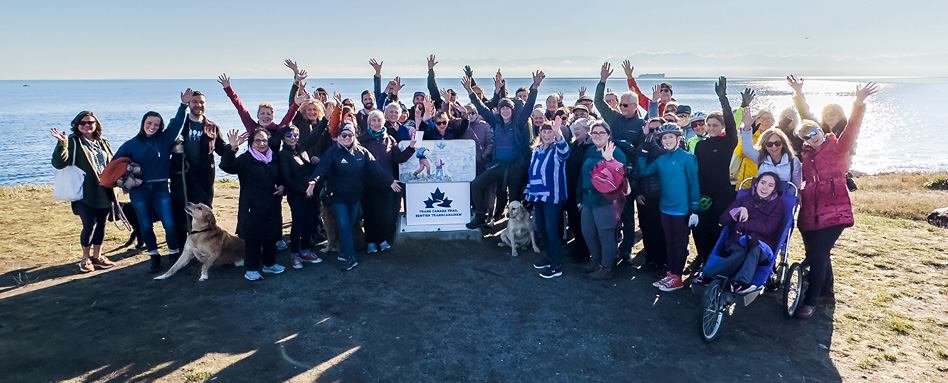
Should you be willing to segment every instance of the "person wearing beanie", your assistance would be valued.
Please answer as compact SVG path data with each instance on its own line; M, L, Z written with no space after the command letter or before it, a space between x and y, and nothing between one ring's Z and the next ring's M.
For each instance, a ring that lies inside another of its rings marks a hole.
M484 195L486 189L497 183L506 186L508 201L522 200L526 179L526 170L530 155L530 132L528 121L536 103L537 90L546 75L541 70L533 73L533 80L528 97L525 103L504 98L498 102L498 112L494 113L474 94L470 77L463 77L462 82L479 114L491 126L494 140L494 156L492 164L471 182L474 210L472 219L466 226L471 229L479 228L486 225L488 212Z

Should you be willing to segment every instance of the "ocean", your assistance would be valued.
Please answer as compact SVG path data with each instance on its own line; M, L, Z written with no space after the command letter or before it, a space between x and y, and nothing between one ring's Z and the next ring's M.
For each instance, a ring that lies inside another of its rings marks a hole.
M161 113L167 122L173 116L180 101L180 93L189 87L204 92L207 99L206 116L220 125L224 130L243 129L235 109L215 79L199 80L24 80L0 81L0 150L0 185L49 184L53 179L53 169L49 162L56 141L48 134L51 127L69 132L69 123L80 110L91 110L100 118L106 138L110 141L114 150L138 132L142 115L151 110ZM804 90L811 108L818 116L824 105L835 103L842 105L848 117L851 111L856 84L877 80L881 90L867 100L867 109L852 166L853 170L868 173L920 171L931 172L948 170L948 157L944 153L947 137L943 130L947 119L943 107L948 104L948 78L882 79L840 78L806 79ZM728 82L728 93L733 107L739 105L739 92L747 86L756 90L758 95L751 109L770 108L775 115L792 104L792 91L783 78L731 78ZM232 79L232 86L254 116L257 104L267 101L276 107L275 120L279 120L286 111L291 79ZM641 89L649 93L652 86L663 81L673 84L675 99L697 111L712 112L720 109L713 87L715 79L706 78L639 79ZM580 87L586 87L588 95L593 95L598 78L548 79L541 84L538 103L543 104L548 94L563 92L567 103L575 102ZM361 79L307 79L308 89L322 87L358 101L361 92L372 87L371 78ZM403 79L402 98L409 97L413 92L426 90L425 79ZM617 70L606 86L619 94L626 89L625 77ZM461 89L459 78L439 78L439 87ZM531 84L528 78L507 79L510 91ZM491 92L493 81L485 78L477 80ZM234 178L220 172L219 178Z

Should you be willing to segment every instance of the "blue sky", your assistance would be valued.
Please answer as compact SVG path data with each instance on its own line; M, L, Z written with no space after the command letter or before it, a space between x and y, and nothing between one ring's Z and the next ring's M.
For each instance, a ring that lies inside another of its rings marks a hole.
M402 1L398 2L278 1L22 1L0 0L0 12L7 17L0 26L0 79L214 78L223 71L236 78L276 78L290 75L281 60L292 57L314 77L368 77L373 73L367 62L371 56L384 61L383 76L424 77L426 56L431 53L438 55L440 73L460 73L460 67L469 63L481 77L501 67L508 77L524 77L537 67L554 77L597 77L601 62L630 59L638 72L663 72L671 76L781 76L792 72L813 76L948 76L948 23L940 21L948 10L948 3L941 1L812 1L710 1L640 2L618 1L606 6L599 2L547 0L539 3L520 1Z

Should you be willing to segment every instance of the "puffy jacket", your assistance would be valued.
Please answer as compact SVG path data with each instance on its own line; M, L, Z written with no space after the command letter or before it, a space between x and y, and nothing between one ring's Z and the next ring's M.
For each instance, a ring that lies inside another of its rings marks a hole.
M654 174L658 174L661 184L661 194L659 206L662 212L672 215L684 215L697 212L700 200L700 191L698 183L698 170L695 156L682 149L678 149L660 156L651 163L647 163L646 156L640 155L638 159L638 168L640 177Z
M801 154L803 175L803 185L800 191L800 207L798 221L798 226L801 231L810 231L840 225L847 227L853 226L854 220L851 201L846 183L846 173L848 169L848 159L859 132L862 118L865 112L865 105L854 106L853 113L843 132L839 137L832 133L827 134L825 142L818 147L804 146Z
M753 157L746 156L742 148L744 143L747 138L752 138L746 141L752 146L757 143L762 132L763 131L759 129L751 134L746 134L742 129L738 144L734 151L734 156L741 160L736 176L737 183L736 190L741 190L741 183L744 179L757 177L758 172L757 157ZM745 188L750 187L749 183L744 183Z
M228 144L225 153L221 158L219 169L225 172L238 175L240 187L238 203L237 226L237 233L240 238L247 240L278 240L282 234L282 196L274 194L277 185L282 185L281 175L277 158L277 153L273 153L273 159L268 164L255 159L249 151L245 152L238 157Z

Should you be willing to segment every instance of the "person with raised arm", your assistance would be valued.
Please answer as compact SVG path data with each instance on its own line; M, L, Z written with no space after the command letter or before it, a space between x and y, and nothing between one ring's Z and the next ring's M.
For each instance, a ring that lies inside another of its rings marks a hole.
M322 178L326 178L326 187L330 194L330 203L339 221L339 254L346 260L341 270L348 271L358 266L352 228L358 218L361 202L366 184L373 185L377 184L386 185L394 192L400 192L402 189L397 180L387 176L369 150L359 144L355 134L356 127L350 123L346 123L342 126L335 145L326 151L311 176L306 193L307 197L312 197L316 185Z
M471 229L483 227L487 224L487 206L483 197L485 189L499 182L506 186L507 200L520 200L525 185L527 162L530 156L529 131L528 120L536 102L536 91L545 77L544 71L533 72L533 82L526 104L519 100L501 99L498 103L498 114L493 112L485 106L481 99L474 94L470 77L462 77L462 83L479 114L492 128L495 147L493 163L486 171L475 178L471 184L473 193L475 211L472 219L466 226ZM495 82L499 89L503 79L499 79L500 83Z
M667 261L667 251L664 230L662 226L661 212L659 204L662 192L659 174L651 174L647 175L637 174L636 182L635 195L639 223L639 227L642 233L642 240L645 253L645 260L638 269L648 271L664 269ZM643 134L653 136L653 140L658 137L658 129L667 122L662 117L652 117L643 128ZM646 156L646 165L653 162L661 155L668 152L660 147L645 153L640 152L639 157Z
M273 274L282 273L286 268L276 262L276 244L282 235L282 196L285 190L284 183L275 153L269 146L271 130L258 126L251 135L240 134L235 130L228 135L228 149L221 159L220 169L228 173L237 175L240 183L237 220L237 236L245 241L245 279L253 281L261 279L260 271ZM239 146L246 140L249 135L251 140L248 150L239 156L235 156Z
M367 253L374 253L380 251L385 251L391 248L390 242L394 239L401 202L399 194L395 192L387 185L366 184L362 198L362 205L365 236L367 244ZM369 113L368 120L368 130L359 139L359 143L369 151L378 163L385 178L398 179L398 166L411 158L415 151L416 139L417 135L411 139L408 146L405 150L401 150L396 139L389 134L384 124L385 117L381 111L376 110Z
M650 99L640 90L633 74L634 69L629 60L623 60L622 67L626 76L629 89L636 93L638 105L644 109L649 110L649 102L655 102L658 106L660 111L664 111L665 107L670 101L674 101L672 87L670 84L664 82L656 86L659 92ZM653 118L658 116L649 116Z
M72 133L68 136L54 128L49 131L57 141L52 157L52 166L59 170L74 165L84 172L82 199L71 202L72 212L81 219L80 243L82 250L82 258L78 264L79 272L86 273L99 269L108 269L113 267L114 263L102 255L101 248L105 233L106 221L115 198L114 190L100 185L100 175L114 156L108 140L103 137L102 124L92 111L82 111L71 121Z
M754 119L748 112L743 115L740 146L744 158L754 160L757 172L755 176L767 172L771 172L778 175L780 181L793 183L799 189L802 185L802 165L795 153L788 138L781 129L771 128L763 131L755 144L750 143L753 137L752 127ZM740 183L742 178L737 179Z
M305 89L302 85L295 98L293 105L290 106L287 112L279 124L275 123L273 119L274 115L274 109L272 105L268 103L261 103L258 107L257 116L257 120L253 119L231 86L231 79L224 73L219 76L218 82L222 85L223 89L234 105L245 128L248 134L252 134L258 126L271 131L277 130L290 124L293 120L301 103L306 102ZM269 145L273 151L278 151L281 140L271 134L272 141Z
M292 121L292 125L296 126L299 132L299 142L312 142L312 146L303 148L313 155L317 157L331 145L331 138L328 133L329 117L332 113L327 112L328 105L321 101L315 98L310 98L308 93L304 92L305 101L299 104L298 112ZM299 92L299 84L308 77L307 71L299 69L297 64L293 61L286 59L285 65L289 68L294 71L294 81L289 94L288 107L292 107L296 102L296 97ZM308 137L313 133L319 137L314 141L309 141Z
M127 157L141 166L141 184L129 190L130 201L138 217L143 240L151 260L150 273L157 273L160 269L161 260L153 227L152 212L156 212L166 233L166 244L173 263L181 248L173 215L173 205L168 183L171 165L170 157L172 148L184 128L185 114L193 97L193 91L189 88L181 94L181 103L174 118L175 124L165 128L163 119L159 113L151 111L144 114L138 134L133 138L125 142L116 152L114 158Z
M802 153L803 186L800 191L800 205L798 223L806 251L806 261L810 266L808 277L809 286L803 304L799 306L795 315L800 318L810 318L818 304L835 304L831 251L843 230L854 225L851 201L845 180L849 157L858 137L866 108L865 99L878 91L877 84L869 83L864 86L857 86L852 115L841 134L825 133L817 122L805 119L796 133L805 143Z
M612 272L618 247L616 230L620 220L615 193L618 192L618 198L623 200L625 190L617 190L607 195L597 189L593 180L593 174L599 165L604 163L606 167L613 169L617 167L622 168L627 164L627 158L614 142L610 126L605 121L597 120L590 123L590 134L593 145L586 150L580 172L580 179L577 185L577 201L580 208L583 236L590 253L590 258L582 268L589 279L599 280L612 278Z
M307 147L313 147L310 143L303 140L296 126L291 125L278 131L283 137L283 144L280 152L276 153L282 179L291 213L292 221L290 233L291 266L295 269L302 269L303 262L312 263L319 263L323 260L316 254L311 251L312 244L312 236L317 230L319 215L319 200L315 198L308 198L305 193L309 178L320 158L311 154ZM318 137L311 134L306 140L315 141Z
M566 170L565 163L570 153L570 148L560 129L563 122L562 117L556 117L552 123L546 122L542 125L534 146L529 168L529 180L526 192L528 201L534 202L534 212L537 231L539 231L546 247L546 257L534 264L534 268L542 270L540 276L547 279L562 276L562 248L561 241L562 213L568 194L566 186Z

